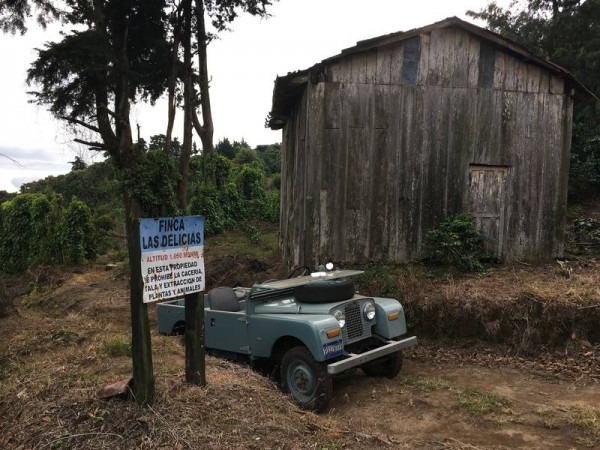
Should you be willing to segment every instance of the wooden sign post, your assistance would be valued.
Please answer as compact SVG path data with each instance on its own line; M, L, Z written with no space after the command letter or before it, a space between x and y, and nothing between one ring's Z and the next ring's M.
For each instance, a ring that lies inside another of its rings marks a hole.
M151 345L147 309L147 303L185 297L186 345L186 381L198 385L205 385L204 344L204 309L202 292L205 286L203 248L204 244L204 216L185 216L139 220L139 227L135 227L137 247L129 250L131 257L135 260L132 266L131 285L132 347L134 381L134 395L139 404L152 404L154 397L154 381L152 364Z
M132 232L135 237L129 241L133 243L129 249L131 273L130 286L131 319L132 333L133 390L132 395L137 402L142 405L152 405L154 401L154 382L150 333L147 305L143 300L144 281L141 270L140 226L134 226Z

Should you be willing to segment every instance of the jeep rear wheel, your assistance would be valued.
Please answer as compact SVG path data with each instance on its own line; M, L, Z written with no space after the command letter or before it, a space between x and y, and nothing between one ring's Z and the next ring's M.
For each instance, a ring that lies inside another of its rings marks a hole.
M367 376L378 377L385 377L391 379L396 377L402 368L403 356L402 351L398 351L363 365L361 368Z
M320 412L324 411L327 407L332 396L332 381L324 364L316 361L308 349L303 346L297 346L292 348L285 353L281 362L281 379L284 390L290 393L295 403L305 409Z

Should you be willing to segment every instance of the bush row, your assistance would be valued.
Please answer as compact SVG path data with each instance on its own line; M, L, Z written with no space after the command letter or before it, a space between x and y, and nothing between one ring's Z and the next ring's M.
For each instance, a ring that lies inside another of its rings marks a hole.
M83 202L74 197L67 204L61 195L29 194L22 194L0 205L0 271L8 273L16 273L38 265L78 264L94 257L96 253L96 231L92 221L92 215L89 207Z

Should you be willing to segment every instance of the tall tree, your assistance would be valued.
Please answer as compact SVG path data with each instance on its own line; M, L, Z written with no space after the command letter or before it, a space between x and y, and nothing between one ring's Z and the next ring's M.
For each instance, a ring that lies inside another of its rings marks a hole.
M62 11L54 7L55 2L39 0L10 0L2 3L0 23L4 30L25 32L26 18L35 14L42 23L48 20L59 18L77 29L63 34L61 41L48 43L40 50L28 73L28 82L38 89L32 93L37 104L48 106L54 115L72 125L92 132L100 138L94 141L75 139L93 149L108 155L124 178L139 166L143 153L134 146L130 118L131 103L141 99L153 101L161 95L166 85L169 50L166 32L165 3L161 0L65 0ZM130 289L132 326L142 332L133 335L132 351L143 358L134 358L134 394L140 404L153 403L153 379L151 369L150 337L146 305L141 302L141 282L132 284ZM137 218L144 216L144 206L139 194L123 179L127 237L131 268L135 264L139 250Z
M141 145L134 145L130 116L131 104L141 100L153 102L167 90L169 97L169 110L165 152L170 153L173 142L171 135L177 99L176 78L184 85L183 101L185 130L179 162L181 181L177 187L173 181L167 188L170 192L160 192L158 197L179 192L179 207L184 211L187 205L187 173L190 156L194 148L192 141L193 127L199 133L206 154L212 153L213 124L210 105L206 47L214 36L205 28L205 13L217 32L225 30L241 11L254 15L265 16L270 0L66 0L59 2L48 0L0 0L0 30L25 33L28 19L34 16L43 27L49 21L59 19L75 28L63 33L61 41L48 43L40 50L28 73L27 81L37 89L32 94L36 103L47 106L55 116L76 128L80 127L97 136L96 140L75 139L75 141L108 155L120 175L123 188L130 270L134 272L140 259L138 218L144 217L148 198L156 198L140 189L140 172L148 161ZM139 403L153 403L154 385L151 369L150 335L146 305L142 303L142 280L134 283L132 278L130 293L132 328L142 331L132 337L132 353L143 356L134 360L134 393ZM198 56L198 69L194 69L192 58L195 51ZM201 120L196 113L197 104L202 106ZM179 58L179 46L183 48L183 64Z
M214 130L210 94L210 84L208 72L207 47L216 37L218 33L228 30L229 25L237 18L240 12L261 17L268 17L267 8L272 4L272 0L182 0L183 17L182 45L184 50L183 73L184 96L183 94L184 113L191 117L192 124L202 143L202 152L204 156L210 158L214 152L214 144L213 140ZM188 167L192 148L192 136L189 130L188 120L184 116L184 136L180 161L180 168ZM178 194L180 207L185 208L187 204L187 176L183 176L183 171L178 187ZM191 53L186 53L187 49L195 49L197 54L197 68L191 60ZM187 15L188 11L192 14L188 29ZM208 179L207 182L214 184L214 180ZM201 114L196 111L199 105ZM208 28L207 23L211 26L212 30Z
M570 70L574 76L596 95L600 94L600 18L600 0L530 0L512 3L510 9L503 9L493 2L479 12L470 11L466 13L472 17L485 20L489 29L513 40L523 45L540 56L548 59ZM574 112L574 128L571 155L571 184L581 188L593 184L600 187L600 104L596 101L590 102L576 102Z

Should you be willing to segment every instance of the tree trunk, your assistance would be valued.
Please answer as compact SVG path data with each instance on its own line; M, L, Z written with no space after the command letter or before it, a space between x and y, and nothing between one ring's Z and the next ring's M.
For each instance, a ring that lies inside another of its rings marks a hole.
M154 401L154 382L150 331L147 308L147 304L143 303L143 278L140 272L141 252L139 238L139 225L138 218L143 216L142 208L138 201L126 191L124 194L130 275L130 303L132 334L133 388L133 397L141 405L152 405Z
M194 95L193 94L191 40L192 14L192 0L185 0L183 7L183 18L184 28L183 33L184 65L183 84L184 82L184 127L183 140L179 164L180 179L178 183L177 190L178 203L181 210L185 212L187 205L187 190L188 182L189 160L191 155L193 134L192 116Z
M208 70L207 63L207 51L208 39L205 26L204 5L202 0L196 0L196 18L198 50L199 78L199 84L200 100L202 112L202 128L198 130L202 143L204 156L209 156L214 152L213 137L214 131L211 106L210 100Z
M181 24L180 15L177 11L177 18L173 33L173 44L171 64L171 72L168 81L167 92L168 90L168 120L164 150L167 154L171 154L172 138L172 134L176 112L177 103L176 102L175 93L178 75L178 54L180 42L180 34L179 29Z

